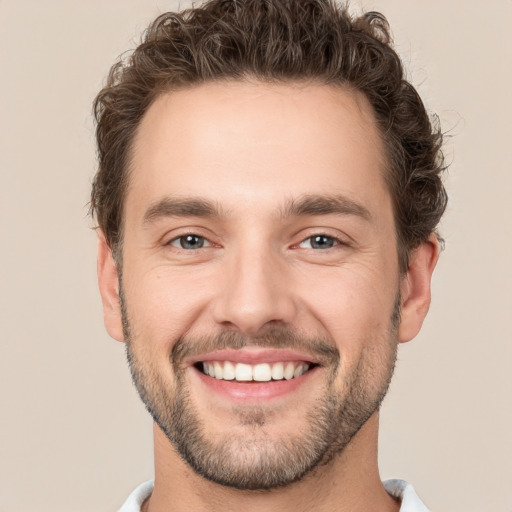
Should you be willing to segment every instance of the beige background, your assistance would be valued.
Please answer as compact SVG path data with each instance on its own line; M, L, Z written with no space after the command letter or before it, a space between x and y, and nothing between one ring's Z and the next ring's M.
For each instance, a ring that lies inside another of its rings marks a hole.
M152 476L151 423L131 385L121 345L109 339L104 330L95 279L95 238L86 215L90 182L95 166L90 104L115 56L134 45L142 28L159 12L177 7L178 2L150 0L0 0L1 173L0 198L1 229L0 376L0 512L65 512L114 511L136 484ZM399 477L411 480L426 503L436 512L512 511L512 325L512 168L511 163L512 0L473 2L461 0L360 0L366 8L384 11L392 24L398 48L430 109L437 111L453 139L448 140L447 157L453 162L447 181L451 204L442 228L448 245L435 275L433 307L420 337L401 349L399 367L382 415L381 466L383 478Z

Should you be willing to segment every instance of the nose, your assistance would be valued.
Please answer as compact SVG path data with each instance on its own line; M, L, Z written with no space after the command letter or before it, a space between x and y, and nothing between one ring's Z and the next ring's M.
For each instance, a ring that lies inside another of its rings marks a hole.
M225 327L247 335L258 335L268 328L274 326L291 324L296 314L296 304L294 299L293 284L289 270L284 262L272 252L247 248L243 251L239 251L226 260L223 281L214 305L213 312L215 322Z

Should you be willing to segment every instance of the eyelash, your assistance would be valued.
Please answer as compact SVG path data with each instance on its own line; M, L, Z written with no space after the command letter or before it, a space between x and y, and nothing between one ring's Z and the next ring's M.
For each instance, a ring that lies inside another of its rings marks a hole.
M318 234L310 235L294 246L300 248L323 251L347 244L338 238L330 235L320 233ZM192 233L186 233L188 234L181 235L170 240L166 245L171 246L184 251L193 251L203 249L206 242L206 247L211 247L215 245L205 237ZM301 247L307 242L312 242L315 238L319 243L320 239L328 240L327 244L333 244L327 247ZM187 248L182 246L187 238L194 238L198 239L202 242L199 248Z
M206 243L206 247L210 247L214 245L213 243L209 241L206 237L201 236L194 233L187 233L182 235L181 235L170 240L166 245L168 245L184 251L191 251L198 250L204 248L204 243ZM193 238L200 239L203 243L200 247L196 248L186 248L182 246L183 242L188 238ZM179 246L174 244L181 244Z
M321 234L315 234L308 237L298 244L297 246L300 247L308 241L312 242L316 238L318 243L320 241L317 239L327 239L332 245L328 247L319 247L315 249L315 247L307 247L307 249L318 250L326 250L343 245L348 245L339 239L339 238L325 234L319 233Z

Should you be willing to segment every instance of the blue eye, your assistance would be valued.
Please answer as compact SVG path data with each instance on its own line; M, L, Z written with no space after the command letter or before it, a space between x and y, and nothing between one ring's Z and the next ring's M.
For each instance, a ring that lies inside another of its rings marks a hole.
M336 238L325 235L316 235L309 237L299 244L301 248L307 248L318 249L322 250L329 249L339 244L339 242Z
M194 250L203 248L205 246L210 246L209 242L203 237L193 234L187 234L172 240L170 243L172 246L187 250Z

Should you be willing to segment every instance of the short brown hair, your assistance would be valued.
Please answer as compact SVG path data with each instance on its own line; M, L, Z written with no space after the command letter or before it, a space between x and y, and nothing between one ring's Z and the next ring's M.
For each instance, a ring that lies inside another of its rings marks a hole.
M106 85L96 97L94 104L99 165L92 187L91 210L114 253L119 249L122 237L123 202L128 176L130 148L137 128L146 111L158 95L180 88L218 80L256 80L274 83L306 81L352 88L364 93L372 106L386 147L389 167L385 177L393 199L400 270L407 270L409 253L433 233L446 207L447 197L440 177L443 169L442 136L437 119L432 123L416 90L406 79L400 59L392 47L388 23L380 13L369 12L357 17L350 16L347 7L338 5L332 0L210 0L201 6L178 13L166 13L158 17L148 28L141 43L128 58L121 59L111 68Z

